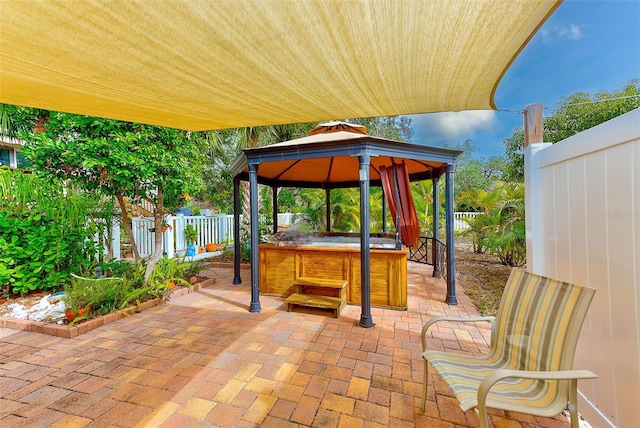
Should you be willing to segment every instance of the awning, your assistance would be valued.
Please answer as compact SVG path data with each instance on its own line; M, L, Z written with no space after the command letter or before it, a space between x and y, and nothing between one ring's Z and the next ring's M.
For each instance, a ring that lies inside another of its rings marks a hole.
M494 108L493 97L498 83L516 55L558 5L559 1L452 0L448 1L320 0L279 1L123 0L44 1L0 0L0 102L193 130L201 130L431 112Z

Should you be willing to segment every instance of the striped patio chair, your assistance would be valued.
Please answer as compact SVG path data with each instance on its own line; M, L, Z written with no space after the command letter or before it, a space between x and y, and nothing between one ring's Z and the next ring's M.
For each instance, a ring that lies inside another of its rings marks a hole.
M451 389L464 411L473 409L479 417L481 428L488 428L487 407L547 417L551 417L561 413L568 405L572 428L578 428L577 397L577 379L596 378L595 373L585 370L572 370L574 355L580 331L595 290L547 278L517 269L513 269L504 291L497 316L468 318L437 317L430 320L422 327L422 339L424 370L424 381L422 399L422 412L426 402L429 363ZM429 327L440 321L466 322L487 321L492 323L492 333L489 353L483 356L472 356L426 350L426 340Z

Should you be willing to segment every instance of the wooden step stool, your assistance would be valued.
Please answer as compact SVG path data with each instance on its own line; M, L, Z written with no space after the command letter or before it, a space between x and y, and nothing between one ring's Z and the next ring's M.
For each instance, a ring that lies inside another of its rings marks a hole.
M346 305L346 290L347 280L337 280L320 278L300 277L294 281L293 285L296 287L296 293L291 294L285 301L288 305L289 313L295 305L312 307L330 309L334 310L334 317L338 317L341 311Z

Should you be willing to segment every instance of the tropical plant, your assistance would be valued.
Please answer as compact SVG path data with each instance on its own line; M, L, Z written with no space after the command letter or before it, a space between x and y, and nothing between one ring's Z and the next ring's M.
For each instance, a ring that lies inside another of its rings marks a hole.
M195 244L198 236L198 232L197 231L192 224L188 224L185 228L184 231L184 235L187 242L191 244Z
M526 250L524 204L524 186L519 183L496 181L488 192L483 189L468 189L460 195L458 202L468 206L480 213L467 221L470 228L460 233L471 238L474 253L482 253L488 250L499 258L501 263L513 266L521 266L526 260Z
M331 210L330 214L331 226L331 231L342 232L354 232L359 230L360 219L359 216L360 210L359 193L357 189L333 189L330 193L330 202ZM316 189L301 189L300 196L304 212L306 217L309 230L316 231L326 231L326 195L324 190Z
M467 221L469 228L460 233L461 235L470 237L472 242L474 253L485 253L487 241L489 234L497 227L497 221L492 211L496 205L501 202L501 193L496 188L489 192L483 189L475 188L470 188L460 193L456 203L469 207L469 209L480 213Z
M197 276L200 272L206 268L205 260L195 260L187 263L184 263L184 267L183 276L185 279L190 278Z
M20 135L26 141L25 154L30 158L35 173L68 180L85 190L95 190L115 197L118 201L124 224L133 246L134 254L139 257L129 222L125 196L134 200L145 198L155 202L154 229L160 232L164 215L183 204L185 194L196 192L200 188L203 165L201 152L198 146L203 137L198 133L190 133L179 130L62 113L50 112L45 134L23 131ZM147 264L147 279L162 254L162 234L155 233L156 251Z
M71 273L91 269L95 264L94 255L101 252L102 247L92 241L94 234L98 232L99 228L94 216L96 205L93 200L70 189L65 189L57 182L40 179L34 175L0 168L0 267L0 285L7 293L24 294L37 289L48 290L59 290L69 279Z
M502 264L513 266L522 266L526 261L526 238L525 217L524 194L524 186L517 183L508 183L501 187L502 199L494 208L492 214L497 223L497 225L488 236L486 245L489 250L499 258Z
M163 258L157 263L148 280L148 284L153 284L168 285L171 281L182 284L186 286L192 286L185 278L185 272L188 266L179 259L175 258L171 259Z

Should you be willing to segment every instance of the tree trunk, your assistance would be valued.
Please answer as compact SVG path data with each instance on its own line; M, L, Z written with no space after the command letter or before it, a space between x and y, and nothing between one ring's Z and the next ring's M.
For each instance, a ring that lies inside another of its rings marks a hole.
M250 189L249 182L245 181L242 181L241 184L243 196L242 203L242 212L240 218L240 238L241 242L248 242L249 238L250 212Z
M154 212L154 227L155 251L147 263L144 280L145 284L147 284L149 278L155 266L162 257L163 255L163 237L162 226L164 207L163 208L164 203L163 190L162 186L157 186L157 199L156 208Z
M124 196L119 193L116 197L118 201L121 212L121 224L125 224L124 225L126 232L129 237L132 247L132 252L135 258L138 259L140 258L136 242L135 241L131 225L129 221L127 212L126 208L126 204L124 200Z
M250 187L249 182L243 181L242 180L241 185L243 194L242 207L242 211L240 219L240 234L241 242L249 242L250 236L250 222L251 206L250 204L251 200ZM261 203L260 190L260 184L257 190L258 206L260 210Z

